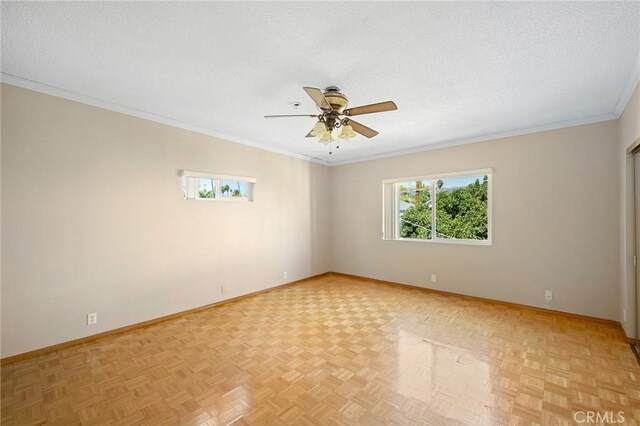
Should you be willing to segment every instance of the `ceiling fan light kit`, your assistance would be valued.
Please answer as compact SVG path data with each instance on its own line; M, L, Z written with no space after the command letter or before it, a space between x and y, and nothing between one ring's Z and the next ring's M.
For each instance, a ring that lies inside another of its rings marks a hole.
M392 101L383 102L351 108L347 108L349 102L347 97L335 86L329 86L323 91L317 88L307 87L302 88L314 102L320 111L319 115L269 115L264 118L301 117L312 117L318 120L306 137L316 137L320 143L329 144L329 154L332 154L331 145L336 139L333 135L335 130L338 139L349 140L356 137L356 132L368 138L376 136L378 132L351 119L352 116L381 112L397 110L396 104Z

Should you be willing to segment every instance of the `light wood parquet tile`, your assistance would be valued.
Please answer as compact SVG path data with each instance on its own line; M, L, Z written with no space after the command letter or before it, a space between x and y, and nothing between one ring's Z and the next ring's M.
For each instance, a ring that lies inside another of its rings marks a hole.
M144 328L1 367L1 419L3 425L67 424L236 425L381 425L574 424L572 416L576 410L624 411L628 424L640 423L640 368L619 329L610 324L466 298L389 285L337 275L329 275Z

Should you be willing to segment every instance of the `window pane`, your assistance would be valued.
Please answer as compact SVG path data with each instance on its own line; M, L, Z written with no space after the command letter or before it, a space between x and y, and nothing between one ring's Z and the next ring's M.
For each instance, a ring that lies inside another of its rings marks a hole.
M488 240L488 186L487 175L475 176L444 179L436 181L436 238L451 239Z
M215 196L213 180L209 178L199 178L198 185L198 198L207 198L211 199L216 197Z
M431 239L431 216L432 204L430 191L431 181L422 180L424 181L404 182L399 184L398 191L398 215L400 223L400 238L423 239Z
M220 183L220 191L222 197L247 197L247 184L248 183L244 182L225 180L221 180Z

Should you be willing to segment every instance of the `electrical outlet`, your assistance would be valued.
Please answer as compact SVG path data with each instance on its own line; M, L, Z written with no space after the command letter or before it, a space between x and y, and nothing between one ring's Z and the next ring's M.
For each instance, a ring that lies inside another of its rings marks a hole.
M286 272L283 272L283 279L287 279L288 277L288 272L284 271Z
M550 290L545 290L545 298L547 302L550 302L552 300L553 296L552 291Z
M97 324L98 321L97 312L95 312L87 314L87 325L93 325Z
M221 295L222 294L224 294L226 289L225 290L225 286L223 284L220 288Z
M432 283L436 283L437 281L437 276L434 274L432 274L431 277L431 281Z
M625 323L627 319L626 314L626 309L623 308L622 312L623 316L623 320Z

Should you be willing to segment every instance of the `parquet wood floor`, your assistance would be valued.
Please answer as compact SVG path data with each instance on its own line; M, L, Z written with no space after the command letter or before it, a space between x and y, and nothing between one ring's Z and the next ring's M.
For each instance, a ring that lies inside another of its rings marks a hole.
M615 325L458 297L330 275L145 328L2 367L1 419L3 425L52 424L252 425L457 424L574 424L572 416L575 411L623 411L628 425L640 420L640 369L627 343Z

